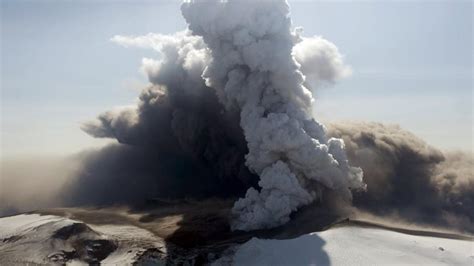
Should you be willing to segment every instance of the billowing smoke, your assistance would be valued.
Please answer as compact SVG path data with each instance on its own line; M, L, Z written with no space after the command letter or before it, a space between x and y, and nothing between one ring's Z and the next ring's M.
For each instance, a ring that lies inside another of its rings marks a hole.
M232 225L234 229L248 230L278 226L288 221L292 212L316 199L321 185L338 191L348 199L352 198L350 189L364 188L361 169L349 166L345 153L343 140L326 138L324 126L313 119L311 114L312 94L304 85L305 79L300 67L308 70L313 82L320 80L332 81L344 75L337 73L347 71L334 46L320 38L302 40L297 33L292 31L288 5L283 1L195 1L182 4L182 11L190 30L171 36L155 35L151 34L143 37L131 38L117 36L113 40L125 45L150 46L160 51L164 58L160 61L145 59L142 66L152 85L141 94L138 106L101 115L97 120L85 125L84 130L95 137L112 137L125 144L150 147L154 150L190 156L190 160L199 166L206 165L210 174L222 179L246 180L245 185L251 185L252 175L258 175L260 191L251 187L243 198L237 201L233 209L234 219ZM293 46L300 43L294 52ZM295 59L295 54L301 65Z
M360 166L364 172L364 179L368 186L367 192L354 194L353 205L362 210L381 216L397 217L409 222L447 226L461 230L474 232L474 177L473 173L474 161L472 154L458 152L444 153L430 146L412 134L395 125L389 126L376 123L349 123L330 124L329 135L344 139L350 161Z
M340 79L350 76L352 72L351 68L344 63L343 57L339 52L337 47L332 43L320 37L316 36L315 37L309 38L302 37L302 41L298 42L293 48L294 56L297 62L301 65L300 70L305 76L305 86L313 90L322 85L328 84L332 84Z
M244 162L247 149L238 121L239 114L235 112L224 112L213 90L206 86L201 75L209 59L208 51L201 38L192 35L187 30L171 36L155 34L135 38L116 36L112 40L124 45L151 47L159 51L162 57L160 61L144 58L142 68L147 75L151 84L140 95L137 106L130 107L104 113L95 120L84 125L83 129L94 137L116 138L123 146L109 147L101 151L98 157L85 165L91 175L79 178L86 184L81 187L94 187L96 178L115 179L119 175L122 185L128 184L129 191L124 193L120 188L117 193L110 195L105 187L101 191L105 190L104 197L97 193L102 201L118 202L140 201L146 197L158 196L167 197L236 196L255 184L257 179L245 166ZM141 185L131 185L132 180L143 185L148 193L143 193ZM121 170L115 160L126 165ZM121 198L125 194L129 194L127 198ZM84 193L74 193L79 196Z
M237 201L233 209L235 217L232 225L234 229L248 230L278 226L288 221L290 213L298 208L311 202L318 196L318 189L312 189L320 184L343 193L350 199L350 188L364 188L361 169L349 166L343 150L343 142L338 139L326 139L324 127L311 117L311 105L314 101L309 90L303 86L304 78L292 53L293 45L299 41L299 36L292 31L288 5L283 1L229 1L224 3L195 1L182 5L182 11L192 33L201 36L211 51L211 59L203 74L206 84L215 89L221 103L229 110L238 109L240 113L240 124L243 130L249 151L246 157L246 164L250 170L260 176L260 191L250 188L243 199Z

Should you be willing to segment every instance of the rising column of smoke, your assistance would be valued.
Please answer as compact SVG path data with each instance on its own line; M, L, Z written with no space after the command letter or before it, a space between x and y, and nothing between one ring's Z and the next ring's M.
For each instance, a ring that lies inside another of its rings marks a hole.
M144 200L151 197L191 197L202 196L206 197L223 196L229 197L242 196L249 187L257 185L258 176L249 172L245 164L245 155L248 151L240 124L239 110L223 109L216 95L216 91L206 85L201 75L211 59L208 48L200 36L193 36L188 30L171 35L166 35L151 33L144 36L114 36L112 41L126 47L152 48L161 54L161 60L143 59L142 69L152 84L142 91L136 106L117 109L103 113L96 119L85 124L83 128L86 132L95 137L116 138L122 145L111 145L83 157L83 167L71 187L73 196L67 198L73 204L104 204L131 203ZM305 73L316 78L312 86L332 83L345 76L349 67L341 63L342 57L334 45L320 37L303 38L293 49L296 58L303 68L311 72ZM317 71L324 69L324 74Z
M290 213L314 200L318 195L317 187L321 184L342 194L347 198L351 197L350 189L359 189L364 188L361 169L349 166L344 150L344 142L340 139L326 139L324 126L313 119L311 114L312 96L310 91L303 86L304 78L292 53L292 48L300 37L291 30L291 21L289 17L289 7L285 1L229 1L224 2L212 1L196 1L182 4L182 12L193 34L201 36L211 51L211 59L203 74L207 86L214 88L220 101L230 110L236 109L240 110L240 124L243 130L249 151L246 157L246 165L261 177L259 183L261 191L250 188L245 197L236 202L233 209L234 219L232 223L233 229L250 230L278 226L288 221Z

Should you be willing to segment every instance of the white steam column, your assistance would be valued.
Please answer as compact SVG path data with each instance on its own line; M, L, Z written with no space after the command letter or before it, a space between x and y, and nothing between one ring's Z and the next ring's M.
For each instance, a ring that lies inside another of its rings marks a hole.
M239 1L235 0L223 1L196 0L182 4L182 12L193 34L201 36L211 52L210 62L202 74L207 86L215 89L220 101L227 109L240 109L241 123L249 150L246 159L247 166L260 176L260 192L252 188L247 191L246 197L238 200L234 205L232 226L233 230L251 230L278 226L288 221L290 213L318 198L318 184L340 192L347 199L351 199L351 189L365 189L361 169L349 165L345 154L343 141L339 139L327 139L324 126L313 119L311 112L311 106L314 100L310 91L304 86L305 78L292 52L293 46L302 40L292 28L288 4L284 1Z

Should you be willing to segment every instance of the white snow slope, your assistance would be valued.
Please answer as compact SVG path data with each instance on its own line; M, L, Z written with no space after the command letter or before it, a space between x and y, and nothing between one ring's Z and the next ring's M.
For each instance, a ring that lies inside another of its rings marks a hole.
M24 214L0 218L0 265L19 265L30 264L34 265L71 264L79 265L96 264L98 259L102 265L130 265L142 257L140 262L156 264L160 262L160 258L145 258L141 256L148 250L158 250L162 253L166 252L162 241L146 230L130 225L87 225L79 221L53 215Z
M474 265L474 241L470 241L411 235L380 229L348 226L330 229L326 231L308 234L294 239L284 240L266 240L254 238L240 246L236 249L235 254L224 257L214 263L216 265L290 265L294 266L301 265Z

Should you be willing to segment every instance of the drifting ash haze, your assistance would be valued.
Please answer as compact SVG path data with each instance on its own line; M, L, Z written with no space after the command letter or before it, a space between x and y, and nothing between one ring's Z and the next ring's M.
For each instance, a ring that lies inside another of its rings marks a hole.
M302 37L302 31L291 24L288 4L284 1L195 1L182 4L182 14L189 28L173 35L150 34L143 36L116 36L111 40L121 45L156 49L160 54L160 60L143 59L142 69L151 83L141 93L136 105L106 112L82 126L84 131L95 137L115 139L119 142L95 151L86 151L69 160L79 165L70 171L55 167L43 168L52 176L57 176L65 184L58 188L24 185L24 198L11 190L1 194L4 214L39 207L28 204L33 198L38 205L45 198L43 207L56 206L136 205L153 198L227 198L235 201L230 216L232 230L250 230L275 227L287 223L294 212L311 203L323 201L336 215L347 216L346 210L355 213L368 212L377 215L410 222L442 226L474 233L474 185L472 156L461 153L445 154L431 147L413 135L397 127L371 123L329 124L327 129L312 117L313 94L320 87L332 83L352 73L335 45L320 37ZM2 167L2 183L21 185L20 178L38 178L28 173L13 176L15 166ZM56 201L50 198L56 193Z
M360 210L367 211L394 221L403 220L407 222L436 225L474 233L474 177L473 173L474 165L474 159L472 155L459 152L444 153L428 145L422 140L397 126L389 126L376 123L353 123L335 124L329 126L329 135L342 138L345 142L350 161L364 170L365 181L368 185L367 191L355 194L352 205Z

